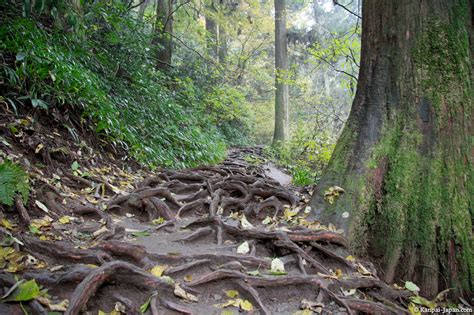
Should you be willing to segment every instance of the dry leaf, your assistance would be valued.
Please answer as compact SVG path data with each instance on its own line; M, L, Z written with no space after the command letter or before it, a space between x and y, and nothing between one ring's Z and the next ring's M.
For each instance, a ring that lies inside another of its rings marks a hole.
M284 264L283 261L278 258L276 258L272 260L271 265L271 271L274 272L285 272Z
M245 254L249 253L250 249L249 247L249 243L246 241L244 242L240 245L238 246L237 251L238 254Z
M198 299L195 295L188 293L177 284L175 285L174 294L177 296L184 299L191 301L197 302L198 300Z
M246 214L243 214L241 220L241 224L242 228L247 229L251 229L255 227L247 220L247 219L245 215Z
M47 213L49 213L50 212L46 205L45 205L41 202L37 200L35 200L35 204L38 208Z
M230 298L234 298L238 296L239 294L239 292L235 290L229 290L225 292L226 296Z
M150 271L150 273L157 277L161 277L162 276L164 272L168 267L167 265L155 265Z

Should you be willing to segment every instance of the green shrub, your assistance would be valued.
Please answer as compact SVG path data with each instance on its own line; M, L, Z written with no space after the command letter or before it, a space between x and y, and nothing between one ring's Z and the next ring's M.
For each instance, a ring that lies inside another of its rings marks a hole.
M293 183L300 186L303 186L316 183L330 159L333 150L335 145L335 139L325 132L317 132L301 123L300 123L294 131L290 140L276 147L268 147L267 152L278 164L287 168L290 172L293 178Z
M51 107L71 106L81 111L86 124L114 145L126 149L134 159L150 166L187 167L205 163L214 163L224 158L227 146L245 143L248 136L248 116L243 93L223 85L216 87L209 82L191 78L183 69L173 69L167 73L156 70L154 57L156 48L151 45L151 35L146 26L126 15L122 4L111 2L98 2L89 5L87 14L77 14L73 11L61 14L61 18L54 18L53 27L46 27L37 19L21 17L19 13L2 15L4 22L0 27L0 53L4 56L9 56L13 62L0 64L0 78L4 83L0 88L5 100L15 108L23 106L37 107L45 110ZM64 17L77 16L72 21Z
M13 205L14 198L17 194L21 194L23 201L27 202L28 197L29 193L29 179L26 173L19 165L15 164L8 160L7 160L0 164L0 203L10 206Z

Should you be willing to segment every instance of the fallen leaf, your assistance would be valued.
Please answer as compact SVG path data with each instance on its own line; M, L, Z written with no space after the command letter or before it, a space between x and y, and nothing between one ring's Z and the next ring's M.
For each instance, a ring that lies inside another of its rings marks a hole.
M226 296L230 298L234 298L238 296L239 294L239 292L235 290L229 290L225 292Z
M191 275L188 275L184 276L183 280L186 282L191 282L193 278L193 276Z
M437 305L436 302L427 300L427 299L421 296L417 295L418 296L414 296L410 297L411 302L415 303L416 304L425 306L428 308L432 309L436 308Z
M28 281L27 281L20 284L14 291L5 301L28 301L33 299L39 296L40 294L40 289L35 280L33 279Z
M246 273L252 276L256 276L260 277L261 275L260 271L258 269L253 271L249 271Z
M194 295L190 293L188 293L177 284L175 284L174 294L179 297L187 300L197 302L198 300L198 298Z
M410 291L414 293L416 293L420 291L420 289L417 285L410 281L406 281L405 284L405 288Z
M421 312L420 312L418 307L413 303L410 303L408 306L408 310L411 315L421 315Z
M262 224L266 225L271 223L272 222L272 218L268 216L262 221Z
M355 257L354 257L351 255L350 255L346 257L346 261L347 260L351 262L354 262L356 260Z
M352 289L348 290L347 291L341 288L341 291L344 296L350 296L355 294L356 293L356 289Z
M271 271L274 272L285 272L284 264L283 261L278 258L276 258L272 260L271 265Z
M357 263L357 269L360 274L367 276L373 276L371 272L364 267L360 262L358 265Z
M76 161L75 161L71 164L71 168L73 171L77 171L80 167L79 163Z
M136 237L145 237L150 235L151 234L147 231L138 231L136 232L132 232L131 234Z
M67 299L65 299L60 302L56 304L52 303L50 299L49 299L45 297L41 296L36 298L40 303L47 307L51 311L64 312L66 311L68 306L69 306L69 300Z
M16 226L16 224L10 222L8 219L4 218L0 222L2 226L9 230L14 231Z
M167 265L155 265L150 271L150 273L157 277L161 277L162 276L164 272L168 267Z
M246 229L250 229L254 228L254 227L247 219L244 213L241 218L241 224L242 228Z
M69 224L70 222L70 217L68 216L63 216L59 218L58 221L62 224Z
M324 306L324 304L320 302L311 301L306 299L304 299L301 301L300 308L303 310L308 310L313 311L317 313L321 313Z
M156 225L158 225L163 224L166 220L162 217L160 217L157 219L152 220L152 223Z
M35 150L35 154L38 154L44 147L45 146L41 143L39 144L38 144Z
M152 294L142 305L141 305L139 309L142 314L146 312L149 307L152 297L157 293Z
M247 300L244 300L240 302L240 308L243 310L248 312L253 311L253 307L252 303Z
M237 251L238 254L245 254L249 253L250 249L249 247L249 243L246 241L244 242L240 245L238 246Z
M109 229L105 226L103 226L97 230L96 231L92 233L93 237L96 237L100 235L109 231Z
M324 194L324 198L328 203L333 204L336 199L342 194L346 191L342 188L338 186L332 186L327 189Z
M339 280L343 275L342 270L340 269L336 269L334 273L334 277L335 275Z
M47 213L51 212L50 211L47 207L46 205L45 205L41 202L37 200L35 200L35 203L38 208Z

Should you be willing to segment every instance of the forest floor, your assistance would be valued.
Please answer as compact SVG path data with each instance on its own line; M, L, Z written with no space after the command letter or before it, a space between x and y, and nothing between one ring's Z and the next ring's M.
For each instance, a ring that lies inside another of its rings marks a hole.
M32 193L25 207L19 202L11 209L3 208L0 232L3 239L0 249L0 292L5 300L28 292L34 299L24 299L23 304L16 302L0 303L0 314L23 314L24 309L33 314L46 314L52 310L69 314L95 314L99 311L115 314L234 314L241 313L264 314L345 314L368 313L372 314L407 313L409 291L396 286L389 286L379 279L372 263L352 257L343 234L333 225L326 226L308 218L310 190L292 187L290 177L276 166L265 161L261 147L230 150L227 159L219 165L180 170L159 170L152 172L130 167L106 153L91 148L85 141L72 142L67 130L35 125L30 118L0 121L8 130L1 139L2 154L21 162L27 168L32 181ZM36 284L47 291L36 292Z

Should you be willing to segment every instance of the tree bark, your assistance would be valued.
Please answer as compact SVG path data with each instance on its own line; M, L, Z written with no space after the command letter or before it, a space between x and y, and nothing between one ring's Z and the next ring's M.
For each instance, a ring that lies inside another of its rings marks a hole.
M470 295L474 290L473 205L473 177L472 114L473 84L472 53L472 2L468 0L436 1L389 0L385 1L365 0L363 4L361 65L357 90L348 121L336 147L325 174L315 189L311 203L313 215L323 221L330 221L343 228L351 243L352 248L361 255L370 255L379 260L386 281L412 280L420 286L423 294L431 296L443 289L455 287L457 294ZM323 197L328 188L336 184L346 190L332 205Z
M286 141L289 136L289 96L288 85L286 81L288 72L287 49L286 13L285 0L274 0L275 12L275 86L276 90L275 95L275 127L274 131L273 144L277 144Z
M140 21L142 21L144 16L145 11L150 1L151 0L145 0L140 4L139 9L137 15L137 19Z
M207 33L207 47L208 53L212 58L216 59L218 58L219 36L219 29L218 25L214 19L210 14L206 14L205 19L205 25ZM216 10L212 1L211 4L208 8L208 12L215 12Z
M155 36L154 40L154 44L158 46L157 49L157 58L156 69L167 69L171 65L172 55L172 46L173 44L171 35L173 32L173 19L172 15L173 5L173 0L158 0L156 8Z
M227 36L224 30L224 28L219 26L219 41L218 56L219 62L220 64L224 64L226 63L227 53Z

